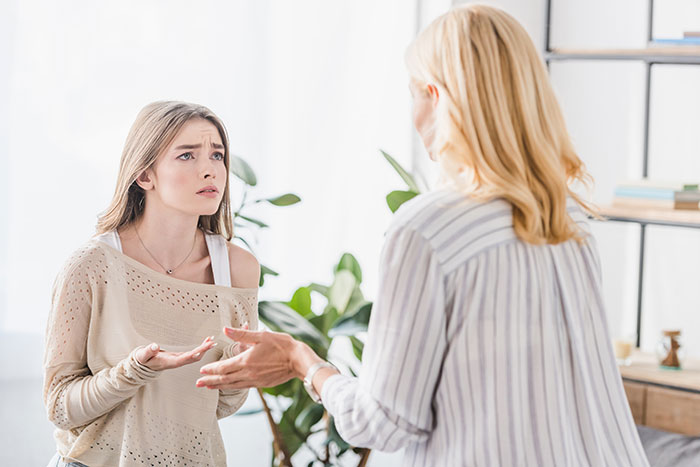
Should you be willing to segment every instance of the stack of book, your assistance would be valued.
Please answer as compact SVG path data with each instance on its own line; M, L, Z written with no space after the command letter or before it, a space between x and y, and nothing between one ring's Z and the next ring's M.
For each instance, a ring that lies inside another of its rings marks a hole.
M614 206L641 209L671 209L700 210L700 194L699 183L683 183L679 182L673 183L643 180L619 184L615 189Z
M651 43L652 46L673 46L677 45L686 46L700 46L700 31L685 31L683 37L684 38L665 38L663 39L659 38L655 38Z

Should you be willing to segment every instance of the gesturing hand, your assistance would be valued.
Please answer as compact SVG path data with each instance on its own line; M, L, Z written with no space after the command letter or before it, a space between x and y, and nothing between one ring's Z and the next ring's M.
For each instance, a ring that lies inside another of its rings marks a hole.
M136 352L135 356L138 362L153 370L161 370L177 368L201 360L204 353L216 345L211 335L205 339L198 347L186 352L171 352L160 349L159 345L155 343L140 349Z
M199 372L205 375L196 382L197 387L206 387L210 389L242 389L256 387L272 387L287 381L294 377L303 377L307 362L315 359L320 360L309 347L286 334L274 332L249 331L239 329L225 328L226 335L240 344L244 351L234 357L203 366Z

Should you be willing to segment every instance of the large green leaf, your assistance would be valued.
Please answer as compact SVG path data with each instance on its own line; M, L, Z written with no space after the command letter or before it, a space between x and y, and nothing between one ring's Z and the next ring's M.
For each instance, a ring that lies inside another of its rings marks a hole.
M346 253L342 255L342 256L336 268L336 272L342 270L347 270L353 273L356 279L358 284L362 282L362 273L361 268L358 262L354 256L350 253Z
M297 194L288 193L276 197L264 199L258 201L264 201L268 202L273 205L282 207L285 206L289 206L300 202L302 200Z
M320 421L324 413L324 408L322 404L313 403L306 407L298 416L295 421L295 425L300 432L305 433L310 432L313 426Z
M360 361L362 360L362 356L364 348L364 343L357 338L358 337L350 336L350 340L352 344L354 354Z
M254 172L247 162L240 157L235 155L230 155L230 172L245 183L250 186L254 186L257 184L257 180L256 176Z
M260 267L260 276L259 285L261 288L264 284L264 276L266 275L277 276L280 274L279 273L261 264Z
M329 287L327 286L316 283L312 283L308 286L311 291L314 291L318 293L319 293L327 298L328 298L329 291Z
M313 318L307 318L322 334L327 335L328 331L332 325L338 318L339 314L335 308L331 306L327 306L324 311L321 315L314 316Z
M353 291L346 307L345 314L357 312L356 311L367 302L359 287L356 287Z
M407 171L391 156L381 149L380 151L385 158L392 166L407 185L410 191L417 193L420 193L420 190L415 180L411 174Z
M339 456L346 452L350 447L350 446L340 435L337 430L333 417L331 417L329 421L329 425L328 436L326 443L332 442L337 445L340 451L338 454Z
M301 315L305 317L313 314L311 307L311 298L310 294L311 290L307 287L301 287L296 290L291 300L287 304Z
M319 332L312 324L294 310L284 303L280 302L261 301L258 306L259 315L261 320L274 331L285 332L303 341L314 348L317 352L321 352L324 359L329 345L327 337Z
M270 388L264 388L263 391L268 394L275 396L282 396L286 397L293 398L294 396L302 385L301 379L294 378L286 382L277 386Z
M335 273L334 281L329 290L329 304L335 308L342 315L345 311L349 301L356 286L357 280L352 272L345 270L340 270Z
M393 191L386 196L386 200L389 207L392 213L396 212L402 204L418 195L418 193L411 191L401 191L397 190Z
M279 431L291 457L304 443L308 434L300 432L296 427L294 423L298 415L298 411L295 404L292 404L284 413L278 424Z
M354 336L359 333L367 331L367 327L369 322L372 307L372 303L367 302L355 312L351 314L346 314L340 317L333 325L328 332L329 337L333 338L337 336Z

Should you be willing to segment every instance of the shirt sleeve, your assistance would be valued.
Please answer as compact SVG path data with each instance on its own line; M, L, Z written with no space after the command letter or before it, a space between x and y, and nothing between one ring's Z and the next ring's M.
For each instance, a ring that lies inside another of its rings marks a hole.
M87 425L133 395L145 384L157 377L159 373L139 363L135 358L136 349L116 366L92 374L87 364L87 346L90 318L92 311L92 289L88 273L78 263L68 267L57 278L54 284L50 313L46 333L44 359L44 380L43 397L49 420L60 429L71 430Z
M445 292L444 277L437 257L426 239L413 230L399 229L388 234L380 264L379 296L373 306L359 379L336 375L325 381L321 395L325 407L334 418L339 434L352 445L393 452L409 443L425 440L433 429L433 399L446 346L445 321Z
M217 408L217 418L222 419L237 412L247 399L250 389L244 389L236 390L230 389L219 390L219 400ZM250 302L250 306L246 308L246 316L242 321L247 321L249 325L250 330L258 330L257 294L255 299ZM232 357L241 352L237 344L233 343L224 348L223 353L220 360L224 360ZM234 319L230 326L239 327L243 324L238 319Z

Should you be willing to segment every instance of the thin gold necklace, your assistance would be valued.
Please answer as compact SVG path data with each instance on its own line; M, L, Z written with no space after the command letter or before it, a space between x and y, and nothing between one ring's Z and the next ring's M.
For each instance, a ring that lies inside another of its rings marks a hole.
M143 241L138 232L137 228L134 228L137 236L141 244L146 251L151 257L168 275L172 275L176 269L183 265L193 252L196 242L196 229L195 232L192 247L190 251L186 257L176 267L168 269L159 262L146 246Z

